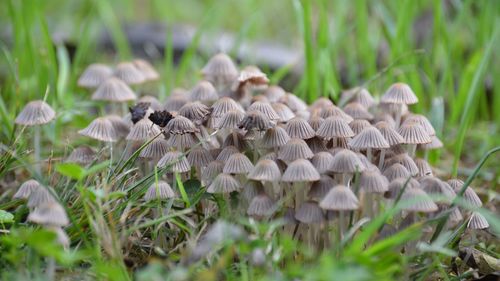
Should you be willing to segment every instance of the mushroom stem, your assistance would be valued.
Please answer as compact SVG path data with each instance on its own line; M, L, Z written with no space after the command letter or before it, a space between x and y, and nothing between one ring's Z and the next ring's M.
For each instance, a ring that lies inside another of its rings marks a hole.
M398 104L398 107L395 114L395 129L397 130L399 127L401 122L401 118L403 107L403 105L402 104Z
M343 238L343 237L345 229L345 214L343 210L340 210L339 213L339 225L338 229L339 233L338 232L339 239L339 243Z
M429 151L429 149L424 149L424 160L427 161L428 161Z
M372 156L373 158L372 152L372 148L368 147L370 148L367 148L367 158L370 163L372 163Z
M370 218L371 218L374 216L373 205L374 201L373 194L370 192L366 192L364 195L364 215Z
M48 281L49 280L55 280L55 269L56 265L55 260L53 257L49 257L51 258L48 258L47 263L46 273Z
M413 158L415 156L416 148L417 144L409 144L408 147L408 152L409 156Z
M34 150L35 172L39 175L41 175L41 162L40 164L41 159L40 154L41 150L40 145L41 134L41 130L40 126L34 126L34 135L33 142Z
M381 172L384 164L385 159L386 149L382 148L381 151L379 159L378 167Z
M238 138L237 134L235 130L234 129L231 133L232 135L234 146L239 149L239 145Z

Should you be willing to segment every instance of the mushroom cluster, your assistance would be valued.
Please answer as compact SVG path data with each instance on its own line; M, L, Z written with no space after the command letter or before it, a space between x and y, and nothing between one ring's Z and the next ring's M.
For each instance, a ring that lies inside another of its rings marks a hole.
M278 86L269 84L266 74L253 65L240 70L226 54L218 54L211 58L202 70L203 80L189 90L174 89L166 101L161 102L154 96L139 96L130 86L159 78L158 74L149 63L139 60L118 64L114 69L102 64L91 64L77 82L82 87L95 89L91 99L115 103L136 101L126 114L115 111L96 118L85 128L79 131L81 135L106 143L112 143L127 156L139 152L135 172L138 178L156 172L158 179L144 194L144 200L171 200L179 194L176 186L180 180L194 179L200 181L200 188L226 201L226 210L222 210L207 195L199 202L206 214L247 215L257 220L283 218L285 231L314 246L327 245L331 242L328 233L334 228L340 237L361 218L373 218L382 210L403 200L402 211L390 221L393 227L402 227L418 220L450 212L449 225L468 219L468 228L483 229L489 225L481 214L460 209L450 204L463 184L459 179L442 180L434 176L432 168L427 161L427 151L443 146L432 125L425 116L410 112L409 107L419 101L408 84L395 83L377 100L364 88L356 88L344 92L337 106L329 98L319 98L310 105ZM31 221L59 229L68 223L61 207L49 192L33 179L21 185L15 197L27 199L32 212L29 217ZM30 125L45 123L54 118L54 113L42 101L29 104L15 122ZM94 147L84 145L74 149L65 161L86 165L112 157L115 152L97 154ZM481 206L481 200L470 186L463 195L473 208ZM433 200L436 194L441 200Z

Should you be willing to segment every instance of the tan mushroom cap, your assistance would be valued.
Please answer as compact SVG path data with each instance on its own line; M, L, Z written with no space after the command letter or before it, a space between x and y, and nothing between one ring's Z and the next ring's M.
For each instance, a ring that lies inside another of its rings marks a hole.
M403 138L406 144L420 144L429 143L432 141L429 135L428 134L422 126L415 122L405 122L399 127L397 131Z
M313 182L308 193L308 197L314 200L322 200L327 194L334 185L335 187L335 181L330 176L326 175L321 175L320 180Z
M268 216L272 215L276 210L276 205L274 201L266 194L261 192L261 193L253 197L247 210L247 214L251 216L255 216L259 217Z
M376 122L375 126L380 132L390 146L393 146L399 144L404 143L405 140L403 138L393 127L386 122L385 121L381 121L377 123Z
M317 136L314 137L306 140L306 142L307 144L313 153L325 152L327 149L324 139L321 138Z
M47 202L37 207L30 213L28 217L28 221L34 222L34 223L43 225L52 226L65 226L69 224L69 220L66 213L64 209L59 203L55 202Z
M290 137L288 134L285 129L279 126L275 126L275 127L268 129L263 136L261 140L261 145L265 148L278 148L283 146L290 141Z
M221 116L216 125L216 128L220 129L224 128L233 129L237 129L240 123L246 115L241 111L239 110L232 110Z
M309 124L313 130L317 132L317 131L323 123L324 123L325 119L319 116L312 116L308 121Z
M344 118L337 116L332 116L325 119L324 121L320 126L317 131L317 135L326 139L337 138L343 138L352 137L356 134L352 130L347 122Z
M238 103L231 98L229 97L223 97L219 99L212 105L212 116L218 118L223 116L228 112L234 110L238 110L242 112L244 112L244 111Z
M229 159L232 154L238 153L240 152L236 147L232 146L227 146L221 151L220 152L216 158L216 160L224 161L225 162Z
M91 122L87 127L83 129L78 131L79 134L101 141L108 142L116 142L118 139L118 135L111 121L104 117L98 117Z
M468 228L473 229L485 229L489 227L489 224L485 217L479 213L475 212L471 215L471 216L469 221L467 225Z
M365 128L372 126L369 122L369 121L362 119L356 119L349 123L349 125L352 130L356 135L361 133Z
M253 170L254 167L252 163L247 156L242 153L234 153L229 157L224 166L223 171L224 173L233 174L246 174Z
M77 83L79 87L90 88L96 88L105 81L112 76L113 72L112 68L103 64L96 63L88 65L84 71L79 78Z
M369 120L373 119L373 115L362 105L356 102L352 102L348 104L343 108L343 111L354 119L364 119Z
M390 86L390 87L381 98L381 102L383 103L406 104L406 105L410 104L414 104L418 102L418 99L411 89L407 84L403 83L396 83Z
M209 193L229 193L231 192L240 190L241 186L239 182L233 177L228 174L222 173L218 175L217 175L207 189L208 194Z
M224 161L216 160L211 162L202 170L201 179L203 183L206 183L204 185L210 184L217 175L222 173L224 165Z
M418 158L414 160L416 167L417 165L418 171L418 172L416 176L421 177L427 176L431 176L433 175L432 168L429 163L425 160L420 158Z
M412 113L410 113L405 116L404 122L415 122L422 126L425 130L429 136L435 136L436 134L435 130L431 123L430 122L424 115Z
M206 120L210 114L210 110L209 107L199 102L195 101L196 102L189 102L187 103L179 109L178 114L183 116L198 124L200 124Z
M31 193L28 198L27 206L30 208L35 208L43 205L44 204L49 203L56 202L56 200L48 190L48 188L43 186L39 186L39 188L36 188L31 191Z
M214 161L214 159L211 153L206 149L200 146L199 147L195 147L190 150L188 156L187 154L187 159L191 166L201 167L205 167L206 166L213 161Z
M313 201L308 201L303 203L298 207L298 208L295 213L295 217L299 222L307 224L313 224L322 223L325 221L325 217L322 210L318 205L319 204Z
M356 171L360 172L364 170L364 165L358 157L355 152L347 149L342 149L334 155L331 163L330 170L337 173L355 173Z
M36 100L28 103L18 115L15 120L15 123L20 125L31 126L40 125L48 123L55 118L55 111L45 102L41 100Z
M26 181L19 187L17 191L13 196L14 199L28 199L33 191L36 189L40 188L41 186L39 182L33 179Z
M285 95L280 98L279 102L281 102L287 105L293 112L297 114L298 112L307 111L307 105L305 102L295 95L290 93L286 93Z
M375 101L374 99L367 89L362 87L356 87L342 92L341 97L339 104L346 104L350 102L356 102L368 109L369 108L374 105L375 105Z
M169 112L181 110L180 109L180 108L190 101L187 94L186 95L176 94L171 94L167 99L164 105L164 110L171 111ZM174 91L176 90L180 92L181 91L186 91L183 89L174 89Z
M272 127L273 127L271 120L265 115L262 112L258 111L248 111L250 112L246 112L245 116L242 120L239 125L239 127L248 131L252 130L263 131L264 131Z
M240 72L237 79L240 84L240 85L249 84L255 86L260 86L265 85L270 82L269 81L266 74L260 70L257 66L253 65L249 65L245 67L240 71Z
M190 90L188 94L191 101L215 101L219 99L219 97L217 91L213 85L208 81L200 81Z
M404 166L399 163L395 163L391 165L391 166L384 170L383 175L391 182L395 179L399 178L403 178L407 179L407 178L411 177L411 173Z
M443 147L443 143L441 141L437 136L434 135L429 138L431 138L431 142L430 143L420 144L418 146L419 149L428 150L441 148Z
M435 177L431 176L427 176L420 178L419 181L421 188L429 194L432 195L432 194L443 195L449 199L450 200L454 199L456 195L450 185L443 181Z
M237 79L239 73L234 63L230 57L226 54L222 53L219 53L210 58L210 59L204 67L203 66L202 72L206 79L214 83L224 83L231 82Z
M106 115L104 117L111 121L112 124L119 138L126 137L130 131L130 126L121 116L115 115Z
M315 136L317 134L305 119L298 117L296 117L290 120L289 120L285 127L285 129L290 137L293 138L305 139L309 139Z
M364 149L371 148L376 149L389 148L390 146L382 135L378 129L372 126L369 126L364 129L357 135L349 141L349 146L356 149Z
M279 86L275 85L271 85L264 91L264 95L268 98L269 101L273 103L278 102L281 98L285 96L286 94L285 90Z
M251 172L249 173L248 178L254 180L261 181L276 182L281 179L281 172L278 166L275 161L268 159L259 160Z
M125 82L115 77L110 77L100 85L92 95L92 100L98 100L114 102L123 102L135 100L137 98L135 94Z
M123 62L118 64L115 68L114 72L114 76L121 80L127 84L132 85L136 84L140 84L146 81L145 77L142 73L136 66L134 63L130 62Z
M387 197L391 199L396 199L397 197L405 186L406 184L406 188L420 188L420 186L419 182L412 178L406 178L400 177L402 178L397 178L390 181L388 188L388 195Z
M426 213L430 212L434 212L438 210L438 207L426 193L425 191L419 188L411 187L406 188L401 197L401 202L410 202L409 205L403 205L403 209L408 211L415 212L422 212Z
M267 102L257 101L253 103L248 107L247 111L258 111L265 115L269 120L274 121L278 120L281 118L280 117L273 108L270 103Z
M319 205L322 209L329 210L340 211L344 211L355 210L359 208L359 202L356 196L352 191L352 190L347 187L343 185L337 185L330 190L324 199L320 201Z
M353 120L354 119L339 108L333 105L322 109L319 114L319 116L325 119L326 119L333 116L339 117L343 119L348 123L352 122Z
M333 160L333 156L331 153L324 151L316 153L315 154L312 158L311 161L313 165L318 171L321 174L329 172L331 164Z
M154 159L158 159L164 156L168 151L170 147L166 139L159 137L157 138L156 138L152 141L140 152L139 157L143 158Z
M169 132L171 134L183 134L194 133L199 132L199 130L194 124L191 120L181 115L177 115L165 126L165 130Z
M92 163L96 158L96 153L91 147L84 145L83 145L74 149L67 158L66 162L70 163L87 164Z
M403 153L394 156L387 160L387 164L390 165L397 163L398 163L404 166L410 173L413 177L419 173L419 170L413 159L407 153Z
M161 132L158 126L156 125L148 119L142 119L139 121L131 127L129 134L126 136L126 140L133 141L144 141L148 139L152 138L156 136Z
M143 59L134 59L132 62L138 71L142 74L146 81L150 81L159 79L160 77L159 73L158 73L152 65L147 61Z
M316 181L320 179L320 175L311 163L311 162L305 159L298 159L289 164L289 165L283 174L282 181L287 182L309 182Z
M360 178L360 187L364 192L373 193L383 193L388 191L389 182L386 177L382 175L378 169L372 169L368 169L362 172Z
M185 156L180 152L174 151L170 151L165 154L157 163L157 167L162 168L168 167L172 172L176 172L181 173L190 171L191 169L190 165Z
M279 117L278 122L287 122L293 118L295 117L295 115L291 109L286 105L282 103L276 102L271 103L271 105L274 110Z
M147 201L151 201L153 200L175 198L176 196L175 192L172 189L168 183L162 180L157 181L159 182L155 182L150 185L144 196L144 200Z
M293 161L297 159L311 159L314 155L304 140L296 138L294 139L292 138L279 150L278 155L278 159L286 161Z

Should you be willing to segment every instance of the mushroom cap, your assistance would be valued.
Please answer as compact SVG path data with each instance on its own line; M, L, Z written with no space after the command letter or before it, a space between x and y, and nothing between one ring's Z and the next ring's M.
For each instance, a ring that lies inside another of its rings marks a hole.
M412 178L406 178L400 177L402 178L397 178L389 182L388 193L386 197L393 199L396 199L397 197L400 193L403 188L407 185L407 188L420 188L420 186L419 182Z
M194 133L199 132L199 130L194 124L191 120L181 115L178 115L169 121L165 128L165 130L169 132L171 134L181 134Z
M372 169L368 169L362 172L360 178L360 185L361 189L365 192L372 193L383 193L388 191L389 182L386 177L382 175L378 169Z
M86 145L82 145L74 149L67 158L65 162L72 163L85 164L89 164L93 162L96 158L96 152L90 147Z
M112 76L113 72L112 68L103 64L96 63L88 65L84 71L79 78L77 83L79 87L88 88L96 88L102 83Z
M404 104L408 105L409 104L414 104L418 102L418 99L411 89L407 84L403 83L395 83L389 87L389 88L381 98L381 102L385 103Z
M210 110L209 107L197 101L193 102L189 102L187 103L179 109L178 114L183 116L194 122L196 122L200 124L206 120L210 114Z
M343 108L344 112L350 116L354 119L364 119L369 120L373 119L373 115L362 105L356 102L352 102L348 104Z
M245 116L244 112L243 112L239 110L232 110L230 111L229 111L221 117L220 118L216 124L216 128L221 129L219 128L237 129L241 121L242 121Z
M41 100L36 100L28 103L18 115L15 120L16 124L28 126L40 125L48 123L55 118L55 111L45 102Z
M397 131L386 122L385 121L381 121L377 123L376 122L375 126L379 131L385 139L390 146L393 146L399 144L404 143L405 140L403 138Z
M347 149L342 149L336 153L333 158L331 163L330 170L337 173L354 173L358 170L360 172L364 170L364 166L361 161L358 157L355 152Z
M170 151L165 154L157 163L157 167L162 168L169 166L168 168L173 172L179 172L177 173L187 172L191 170L191 169L190 165L185 156L185 155L180 152L176 151Z
M336 116L341 118L348 123L352 122L353 120L354 119L339 108L333 105L322 109L319 114L319 116L325 119L326 119L329 117Z
M62 227L69 224L69 220L66 213L64 209L59 203L55 202L48 202L43 204L42 204L34 209L28 216L28 220L37 224L52 226L58 226Z
M28 198L27 206L30 208L35 208L43 205L44 204L49 203L56 202L56 200L48 190L48 188L40 185L39 187L32 190Z
M324 151L316 153L315 153L311 160L311 161L313 165L318 171L321 174L327 173L330 169L331 164L333 160L333 156L331 153Z
M332 101L328 98L324 97L319 97L312 103L310 107L310 111L314 111L319 112L321 109L332 106L334 105Z
M391 182L395 179L399 178L403 178L407 179L407 178L411 177L411 175L410 171L401 164L399 163L395 163L391 165L391 166L384 170L383 175Z
M426 193L425 191L419 188L411 187L407 187L401 197L401 201L411 201L410 205L406 206L403 206L403 209L408 211L415 212L434 212L438 210L438 207Z
M104 117L111 121L112 124L119 138L124 137L126 137L130 131L130 126L121 116L115 115L106 115Z
M240 85L251 84L249 85L258 86L265 85L270 82L269 81L266 74L260 70L257 66L251 65L244 67L240 72L237 79Z
M352 130L356 135L360 133L366 128L371 126L371 125L367 120L361 119L356 119L349 123L349 125Z
M352 137L356 134L352 130L347 122L344 118L337 116L330 116L332 117L327 117L317 130L317 135L326 139L335 138L343 138Z
M323 213L322 209L319 207L317 202L312 201L308 201L303 203L298 207L298 208L295 213L295 218L302 223L309 224L323 223L325 220L325 216Z
M148 139L152 138L159 134L161 132L158 126L156 125L148 119L142 119L132 126L127 136L126 135L126 140L133 141L144 141Z
M316 134L312 127L309 124L305 119L298 117L296 117L290 120L289 120L285 127L285 129L290 137L293 138L305 139L309 139L315 136Z
M307 104L302 100L298 97L293 94L289 93L286 93L285 95L281 97L279 101L285 104L295 113L297 113L303 111L307 111Z
M278 148L283 146L290 141L290 137L288 134L285 129L279 126L274 126L276 127L270 128L268 129L263 136L261 140L261 143L264 148Z
M238 132L233 132L232 134L228 134L224 140L221 147L224 148L228 146L233 146L237 148L240 151L250 150L250 145L248 141L249 140L246 140L244 135Z
M152 141L140 152L139 157L143 158L156 159L160 158L165 155L168 151L170 147L166 139L159 137L157 138L156 138Z
M252 130L263 131L268 129L272 127L272 124L269 118L261 112L259 111L250 111L246 112L245 116L240 123L238 127L241 129L244 129L248 131Z
M311 159L314 155L304 140L296 138L292 138L279 150L278 155L278 159L286 161L293 161L297 159Z
M190 101L187 94L174 94L172 93L167 99L164 105L164 110L170 111L176 111L180 110L180 108ZM184 91L186 90L182 89L177 88L172 91Z
M443 195L449 199L451 200L455 198L456 195L450 185L443 181L438 178L431 176L427 176L420 178L419 181L421 188L429 194L432 195L432 194Z
M366 88L360 87L356 87L342 92L341 97L339 104L346 104L350 102L356 102L368 109L369 108L374 105L375 105L375 101L374 99Z
M393 164L398 163L404 166L410 173L413 177L419 173L419 170L413 159L406 153L402 153L394 156L387 160L389 165Z
M134 59L132 62L135 67L142 75L145 79L146 81L150 81L159 79L160 77L159 73L158 73L152 65L147 61L143 59Z
M137 98L135 94L129 86L123 81L115 77L110 77L105 81L99 85L99 86L96 90L92 95L92 100L98 100L114 102L124 102L134 100Z
M441 148L443 147L443 143L441 141L437 136L434 135L429 138L431 138L431 142L430 143L420 144L418 146L419 149L428 150Z
M168 145L171 147L177 147L183 149L190 148L197 144L197 140L194 134L190 133L186 133L184 134L175 134L170 136L168 140Z
M319 206L323 209L327 210L342 211L355 210L359 208L359 202L356 196L352 191L352 190L347 187L343 185L337 185L330 190L323 200L320 201Z
M206 149L200 146L201 147L195 147L190 150L188 156L187 154L187 159L191 166L202 167L203 167L207 166L210 162L214 161L214 158L210 152Z
M224 166L223 171L224 173L233 174L246 174L253 170L254 167L252 163L247 156L242 153L234 153L229 157Z
M235 101L232 98L228 97L223 97L219 99L212 105L212 116L217 118L220 117L224 116L227 112L234 110L238 110L242 112L244 112L243 108Z
M219 83L225 83L230 82L236 80L239 74L235 64L230 57L226 54L222 53L218 53L210 58L206 65L203 67L202 72L206 79L216 84Z
M217 91L213 85L208 81L200 81L190 90L189 95L191 101L215 101L219 99L219 97Z
M435 130L431 123L430 122L424 115L411 113L405 118L404 122L415 122L422 126L425 130L429 136L435 136L436 134Z
M278 120L281 118L280 117L273 108L270 103L267 102L257 101L253 103L248 107L247 111L258 111L265 115L268 119L272 121Z
M304 159L297 159L289 164L282 176L282 181L287 182L309 182L316 181L320 179L320 175L313 165L308 160Z
M282 103L276 102L271 103L271 105L274 110L279 117L278 122L287 122L293 118L295 117L295 115L291 109L286 105Z
M274 85L270 85L264 92L264 94L268 99L271 103L277 102L283 97L287 94L286 93L280 86Z
M254 197L253 197L247 210L247 214L251 216L259 216L257 217L269 216L273 214L276 210L276 205L274 201L266 194L262 192Z
M83 129L78 131L79 134L101 141L108 142L116 142L118 139L118 135L112 123L108 118L104 117L98 117L91 122L87 127Z
M249 179L260 181L276 182L281 179L281 172L278 166L275 161L268 159L259 160L248 176Z
M314 131L317 132L317 131L323 123L324 123L325 119L319 116L312 116L308 121L309 124Z
M321 175L320 179L317 181L313 182L308 193L308 197L314 200L318 200L318 201L324 198L333 186L335 186L335 181L330 176L326 175Z
M136 84L140 84L146 81L146 79L142 73L136 66L134 63L130 62L123 62L118 64L115 68L114 72L114 76L121 80L127 84L131 85Z
M26 181L19 187L17 191L13 196L14 199L28 199L33 191L41 187L40 183L37 181L33 179Z
M240 152L236 147L232 146L227 146L221 151L220 152L216 158L216 160L219 160L225 162L229 159L232 154L238 153Z
M323 139L317 136L314 137L306 140L306 142L307 144L313 153L325 152L327 149L326 145Z
M385 139L378 129L373 126L370 126L365 128L357 135L349 141L349 146L356 149L366 149L371 148L376 149L389 148L390 146Z
M167 182L162 180L157 181L159 182L155 182L150 185L144 196L144 200L147 201L151 201L153 200L175 198L176 194L175 193Z
M432 141L430 137L422 126L415 122L405 122L399 127L397 131L403 138L404 139L404 143L409 144L422 144L429 143Z
M488 222L483 215L479 214L481 213L474 212L471 216L469 221L467 225L468 228L473 229L485 229L489 227L489 223Z
M231 192L240 190L241 186L239 182L232 176L228 174L224 173L220 173L222 174L217 175L207 189L208 194L209 193L229 193Z
M217 160L210 162L203 170L202 168L201 179L203 183L207 183L203 185L205 185L210 184L216 176L222 173L224 165L224 161Z
M418 158L414 160L416 167L417 165L418 171L417 176L420 177L428 176L432 176L433 175L432 168L429 163L425 160L420 158Z

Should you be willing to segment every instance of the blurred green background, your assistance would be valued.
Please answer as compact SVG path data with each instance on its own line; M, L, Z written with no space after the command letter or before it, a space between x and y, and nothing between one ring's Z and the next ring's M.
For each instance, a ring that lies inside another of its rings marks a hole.
M213 50L202 52L204 40L218 38L219 34L232 33L236 43L227 53L236 54L245 42L266 42L299 52L302 59L297 65L283 65L269 74L272 83L279 83L293 72L299 77L284 85L286 89L310 101L320 96L329 96L335 101L343 89L363 85L375 96L379 96L393 82L402 81L411 85L421 102L411 109L429 117L446 146L442 153L434 153L432 160L445 175L456 173L467 175L469 170L488 149L500 144L500 71L499 54L500 1L484 0L450 1L422 0L384 1L380 0L328 1L249 0L241 1L217 0L196 1L192 0L110 0L67 1L63 0L5 0L0 2L0 90L1 94L0 111L2 121L0 135L3 144L12 140L14 129L12 122L16 114L28 100L42 98L48 91L48 100L62 116L48 135L56 147L62 147L69 137L63 132L70 126L79 127L91 118L85 112L89 94L77 87L75 81L87 64L94 62L114 63L131 58L137 50L129 46L125 33L121 27L149 23L165 24L163 48L152 61L162 74L162 81L154 93L164 98L174 86L189 87L200 78L199 71ZM183 53L177 53L171 40L178 26L189 26L194 32ZM498 160L489 163L481 176L494 187L498 184ZM102 48L103 34L108 31L116 52ZM243 64L256 62L250 55L241 59ZM265 65L259 65L266 71L271 70Z

